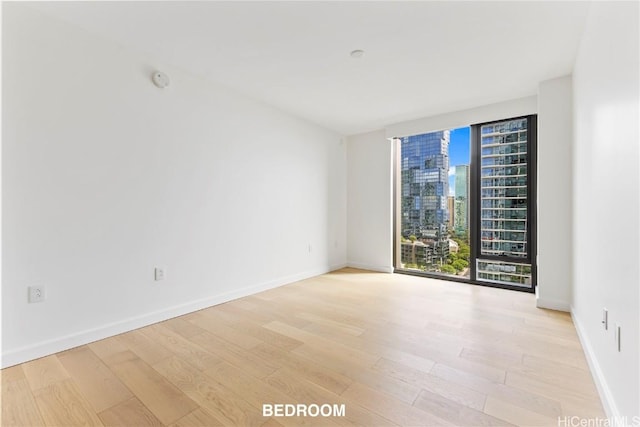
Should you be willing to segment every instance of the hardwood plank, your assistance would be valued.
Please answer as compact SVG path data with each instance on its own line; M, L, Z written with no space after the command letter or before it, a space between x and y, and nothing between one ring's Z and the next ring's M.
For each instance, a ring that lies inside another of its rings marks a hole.
M529 391L505 385L499 385L490 392L488 396L502 401L509 404L541 415L545 417L555 419L562 414L562 408L560 402L545 396Z
M2 396L1 403L2 407L0 423L3 426L16 426L16 427L45 425L30 388L29 384L25 378L19 378L12 381L7 380L2 382Z
M368 331L362 334L361 338L367 345L373 349L372 344L377 345L381 348L393 349L425 359L433 362L455 360L463 349L462 345L447 349L438 347L437 345L425 345L417 340L410 342L401 335L396 335L391 331ZM486 374L496 378L496 372L490 372ZM391 358L386 353L384 357Z
M223 362L214 368L206 372L210 377L217 381L236 393L253 406L261 410L264 404L294 404L299 403L282 392L265 382L246 374L241 370L225 362ZM322 417L318 419L311 417L297 416L295 417L286 417L278 418L279 422L286 426L309 425L335 425L330 418Z
M203 371L213 367L223 361L220 357L212 354L193 342L188 340L180 335L166 328L162 325L151 325L140 332L149 338L158 343L177 356L186 359L197 368Z
M384 347L376 348L376 354L378 354L386 359L402 364L410 368L426 373L430 372L436 362L432 360L396 349Z
M242 397L194 367L176 357L172 357L155 365L154 368L170 381L186 395L196 402L224 424L231 426L243 425L258 426L267 421L267 417L262 417L262 411L246 402Z
M240 299L216 306L217 311L244 319L258 325L270 322L276 320L269 314L256 311L251 308L251 303L248 308L244 303L246 299Z
M113 373L93 352L89 347L84 346L77 349L72 350L58 356L59 360L73 379L78 388L91 405L95 412L99 412L125 401L134 396L131 393Z
M486 395L471 389L452 383L445 381L438 377L411 368L399 363L382 358L372 369L385 373L429 392L434 393L458 403L481 411L485 403Z
M254 317L257 316L261 316L266 320L265 324L275 320L287 323L297 327L303 327L309 325L310 322L305 320L294 317L296 311L286 306L274 304L268 301L262 300L254 296L250 296L228 303L236 307L252 312Z
M496 389L498 384L487 379L469 372L455 368L443 363L438 363L431 369L430 373L447 381L450 381L470 388L477 391L487 394Z
M396 346L386 345L379 342L369 341L365 340L361 337L348 336L344 334L333 334L329 336L334 340L363 352L392 360L401 363L418 370L425 372L429 372L435 362L429 359L400 349ZM447 358L443 354L439 353L439 357L443 357ZM415 349L410 346L410 348Z
M422 390L413 405L429 413L446 420L454 425L485 426L512 426L514 425L506 421L461 404L437 394Z
M519 325L515 328L515 332L522 331L540 333L551 336L559 336L572 341L578 341L577 332L572 322L561 322L555 321L551 322L547 321L541 321L537 318L534 319L530 318L526 318L523 324Z
M218 356L229 363L247 370L246 371L259 378L265 377L275 371L279 366L272 361L263 359L255 355L248 350L243 349L208 332L193 336L191 340L201 346L208 351Z
M369 331L365 332L362 336L363 339L379 342L389 347L393 347L401 350L407 353L415 355L431 361L443 364L480 376L496 383L500 383L504 382L505 374L505 370L496 367L459 357L465 347L462 345L470 345L461 341L448 346L439 346L431 340L431 344L427 344L419 339L419 334L406 332L396 334L393 329L375 332Z
M602 403L599 399L580 399L567 397L562 399L561 405L562 407L562 416L577 416L581 418L603 418L604 410Z
M141 359L135 358L113 365L111 369L115 372L118 377L151 412L165 425L176 421L195 409L199 406L190 399Z
M520 407L531 410L550 417L558 417L561 413L561 408L559 402L543 394L538 393L534 390L524 389L507 385L494 383L476 375L443 365L438 364L432 369L431 374L438 377L451 384L456 384L503 400Z
M298 402L309 404L330 404L345 405L345 417L333 417L333 421L340 425L390 426L395 424L387 419L367 410L355 400L351 400L343 394L339 396L330 392L325 389L314 384L299 378L292 372L285 368L277 371L265 379L266 382L283 393L289 396Z
M257 378L251 376L245 373L240 369L223 361L222 363L211 369L206 372L211 378L233 391L240 396L255 408L262 409L263 403L289 403L289 398L278 390ZM268 396L268 400L264 399Z
M113 363L112 359L114 355L128 351L129 347L127 346L119 340L118 336L114 336L88 344L88 347L108 366ZM117 359L115 362L117 363Z
M506 384L515 388L519 388L525 390L551 398L560 400L564 399L591 400L598 400L598 396L595 390L592 390L587 387L583 390L578 390L571 387L564 387L560 384L556 383L552 384L549 382L540 380L534 376L516 372L509 371L506 380Z
M263 424L262 423L261 427L282 427L282 425L273 418L271 418Z
M97 414L105 426L112 426L116 427L123 426L134 426L138 427L151 426L164 426L137 398L134 397Z
M351 384L352 380L347 377L316 363L309 359L290 352L284 351L269 344L262 344L252 349L251 352L262 358L275 361L281 367L285 367L293 372L297 375L336 394L340 394Z
M492 397L488 397L485 405L484 412L495 417L520 426L528 426L532 427L547 426L553 426L558 424L558 418L551 418L529 410L511 404L503 400Z
M115 365L128 361L136 360L140 358L136 354L129 350L124 351L112 354L103 361L111 369Z
M68 373L61 364L57 356L52 355L25 363L22 366L24 374L28 381L32 391L35 391L48 386L57 382L63 381L70 378Z
M516 348L523 353L526 354L556 361L565 364L580 368L586 366L586 360L582 348L562 346L547 342L536 337L526 337L513 335L493 343L496 345L506 348Z
M224 426L224 423L223 423L201 408L198 408L184 417L179 420L175 423L170 426L172 427L207 427Z
M26 379L23 369L21 365L17 365L0 370L0 377L2 383L20 380L22 379Z
M585 397L597 397L598 395L592 380L585 376L578 377L570 375L567 373L555 372L555 369L543 370L537 368L524 365L509 368L507 375L507 384L522 384L527 383L526 378L539 383L543 383L566 391L570 393L576 393Z
M533 372L539 378L546 378L552 381L557 378L561 378L568 384L583 390L587 394L595 395L589 390L596 391L593 378L588 371L585 376L585 370L581 368L540 357L525 354L523 358L522 365L527 368L529 372Z
M325 330L331 331L335 333L343 333L352 336L360 336L366 329L320 316L312 313L303 312L297 314L296 317L310 321L312 323L303 329L313 332L313 327L321 327Z
M582 348L579 341L574 338L566 336L562 336L557 334L552 334L546 333L535 328L526 329L522 328L516 328L513 333L512 337L525 340L531 343L535 341L552 345L558 348L567 349L571 349L575 351L581 352Z
M454 425L438 417L419 408L406 404L385 393L373 389L358 383L353 383L342 395L343 398L352 400L358 403L367 409L399 425L442 426Z
M291 337L301 341L306 345L311 345L322 348L331 348L332 352L340 354L346 360L352 360L364 365L369 366L373 365L378 360L378 356L366 353L332 340L327 339L314 334L279 321L275 321L264 325L264 327Z
M382 357L373 365L372 370L376 372L381 372L385 374L402 380L406 382L420 386L423 379L436 363L430 362L428 365L424 366L422 370L415 369L400 362L390 360L385 357Z
M363 367L363 364L349 359L345 360L340 354L335 354L332 349L313 347L308 346L305 344L294 350L293 353L303 356L319 364L327 367L347 377L351 378L354 382L359 382L375 389L383 390L403 402L410 404L414 401L420 390L417 386L413 385L380 372L376 372L371 369Z
M205 330L199 327L188 321L187 316L183 316L175 318L160 323L158 324L178 334L187 339L188 339L205 331ZM198 312L192 313L194 314Z
M158 343L155 342L142 333L143 328L138 330L132 331L118 336L118 338L128 349L134 353L141 359L150 365L154 364L173 355L173 353Z
M66 380L58 381L47 386L34 391L35 399L43 419L44 424L54 426L101 426L102 423L89 404L71 379Z
M387 324L386 320L368 315L364 316L360 307L354 307L348 304L344 304L339 300L322 300L323 304L318 304L318 298L312 295L307 295L306 292L286 299L290 303L304 308L304 312L318 317L324 319L330 319L342 325L348 325L361 330L383 327Z
M224 323L231 328L259 340L262 343L267 343L285 350L290 350L302 344L302 342L294 339L287 336L262 327L262 324L250 321L240 318L238 314L233 312L219 310L207 312L207 315L213 318L214 314L216 319Z
M209 312L205 310L199 313L201 315L192 317L189 322L205 330L214 335L240 347L245 349L249 349L264 342L239 330L230 327L221 322L214 312Z
M499 369L506 370L511 367L522 364L524 354L515 352L501 351L494 347L485 349L477 348L470 348L464 347L461 353L460 357L469 361L495 367Z

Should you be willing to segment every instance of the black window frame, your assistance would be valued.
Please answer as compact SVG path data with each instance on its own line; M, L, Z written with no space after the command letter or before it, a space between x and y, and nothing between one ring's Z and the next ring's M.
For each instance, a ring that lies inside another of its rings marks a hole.
M537 114L529 115L498 119L470 125L470 158L469 173L470 177L469 202L469 241L471 250L469 264L470 271L469 278L401 268L399 259L400 255L398 225L403 210L400 201L400 184L399 146L397 142L394 148L393 211L394 224L393 231L393 257L394 273L398 273L483 286L515 290L534 294L537 284L537 223L536 219L537 203ZM527 119L527 224L526 239L528 246L527 257L519 258L497 255L493 256L481 255L481 207L480 203L481 179L481 141L480 136L481 126L518 119ZM477 260L498 261L516 264L527 264L531 266L531 286L529 287L486 281L477 279Z
M479 123L470 126L471 148L470 152L471 158L470 173L472 177L470 185L470 245L471 249L470 264L470 276L475 284L516 290L528 292L534 292L537 285L537 270L536 266L537 256L537 223L536 219L537 205L537 118L536 114L520 116ZM527 221L526 240L528 247L526 258L494 255L481 255L481 248L481 205L480 201L481 191L481 126L521 119L527 119ZM531 264L531 287L527 287L477 280L477 260L497 261L518 264Z

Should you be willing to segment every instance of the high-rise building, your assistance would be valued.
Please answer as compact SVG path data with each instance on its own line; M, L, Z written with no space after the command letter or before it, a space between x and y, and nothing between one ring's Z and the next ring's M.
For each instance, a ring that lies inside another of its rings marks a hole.
M446 130L401 138L401 171L402 235L406 238L414 236L433 249L434 259L442 262L448 255L449 250L448 233L448 224L449 218L448 199L449 189L448 181L450 132Z
M455 214L454 216L455 210L455 197L453 196L448 196L448 201L449 221L449 228L452 229L454 228L455 220Z
M481 130L481 182L480 186L481 222L481 239L480 256L477 262L478 280L485 280L515 285L531 286L531 265L519 262L508 262L507 259L524 260L529 256L530 246L527 238L528 222L528 139L529 135L527 118L482 125ZM504 262L492 260L481 260L484 256L505 258Z
M453 227L456 233L461 233L468 234L469 230L469 196L470 182L469 165L455 165L455 193L454 216L454 225Z

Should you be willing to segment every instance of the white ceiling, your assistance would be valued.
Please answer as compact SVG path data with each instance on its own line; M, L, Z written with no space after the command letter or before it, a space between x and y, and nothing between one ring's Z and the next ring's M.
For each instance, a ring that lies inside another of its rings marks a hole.
M590 3L577 1L555 2L397 2L248 2L229 2L52 2L31 4L39 9L131 48L233 88L245 94L344 134L352 134L381 128L388 124L535 94L538 82L571 73ZM348 54L355 49L363 49L367 53L360 59L352 59Z

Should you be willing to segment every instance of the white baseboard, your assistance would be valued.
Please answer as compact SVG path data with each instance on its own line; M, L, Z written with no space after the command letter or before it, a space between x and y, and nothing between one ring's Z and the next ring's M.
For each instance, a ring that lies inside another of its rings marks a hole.
M5 368L93 342L99 340L134 330L146 326L206 308L301 280L327 273L333 268L325 268L307 271L257 284L221 294L201 299L149 313L60 337L58 337L25 347L3 351L0 361L1 368Z
M387 266L378 266L367 264L355 262L348 261L347 264L348 267L366 270L378 272L389 273L393 273L393 267Z
M612 394L607 384L606 379L602 371L596 358L591 345L583 329L582 324L575 314L572 306L571 308L571 316L577 332L579 339L584 350L587 361L600 397L606 414L609 419L622 419L621 415L618 409Z
M566 312L570 312L571 308L569 303L562 301L547 299L536 297L536 307L541 308L554 310Z
M335 271L348 267L348 264L346 263L340 263L342 264L331 265L330 267L330 271Z

